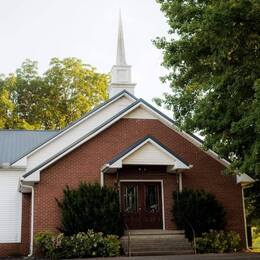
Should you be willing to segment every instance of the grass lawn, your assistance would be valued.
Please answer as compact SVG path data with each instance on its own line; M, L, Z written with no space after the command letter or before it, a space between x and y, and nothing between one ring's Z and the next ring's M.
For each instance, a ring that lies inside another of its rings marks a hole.
M253 251L256 252L260 252L260 236L259 233L257 237L253 238Z

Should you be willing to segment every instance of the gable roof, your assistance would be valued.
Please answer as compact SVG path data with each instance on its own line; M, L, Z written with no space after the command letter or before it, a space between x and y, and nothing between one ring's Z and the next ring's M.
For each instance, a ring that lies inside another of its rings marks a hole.
M58 133L58 131L45 131L23 130L0 130L0 165L5 163L10 164L18 158L31 151L36 147L47 141Z
M117 162L117 161L125 158L134 151L138 148L142 147L144 145L149 141L156 144L160 147L167 153L173 157L177 159L182 162L185 166L189 167L190 164L163 144L157 139L155 137L148 135L143 138L139 140L127 148L122 151L108 162L108 166L109 164L110 166Z
M127 96L134 100L134 101L138 100L137 98L126 90L124 90L119 93L111 98L105 101L90 111L86 113L81 117L78 119L74 121L64 128L58 131L50 138L44 142L43 142L38 145L37 145L32 149L25 152L10 162L10 164L14 164L18 161L24 157L29 155L33 152L37 150L39 148L44 145L44 146L49 142L50 142L55 138L63 134L75 126L82 121L86 119L107 106L108 105L112 103L118 99L123 96Z
M99 133L117 121L136 108L142 106L158 117L159 120L177 132L182 136L198 147L201 147L201 143L195 138L187 133L182 131L175 125L173 120L172 120L164 114L142 99L139 99L134 102L116 114L88 133L80 138L76 141L49 158L45 161L23 175L24 179L37 171L41 171L57 160L73 150ZM210 150L208 151L204 151L208 154L216 160L217 160L225 166L227 166L230 164L224 159L222 159L214 152Z
M184 169L188 169L192 167L189 163L182 158L171 150L157 139L152 136L147 135L136 142L127 148L123 150L108 162L104 167L103 171L106 171L106 169L110 169L121 168L123 164L134 164L151 165L149 164L158 165L163 165L172 166L171 170Z

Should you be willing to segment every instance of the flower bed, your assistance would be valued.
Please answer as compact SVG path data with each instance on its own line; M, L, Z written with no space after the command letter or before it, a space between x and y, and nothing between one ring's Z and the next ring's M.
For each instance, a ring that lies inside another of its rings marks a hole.
M62 233L58 234L47 232L42 232L37 234L35 238L35 243L37 247L44 255L44 256L52 259L71 258L93 257L118 256L120 253L120 242L117 236L113 235L105 235L100 232L96 233L92 230L88 230L86 233L82 232L71 236L66 236Z

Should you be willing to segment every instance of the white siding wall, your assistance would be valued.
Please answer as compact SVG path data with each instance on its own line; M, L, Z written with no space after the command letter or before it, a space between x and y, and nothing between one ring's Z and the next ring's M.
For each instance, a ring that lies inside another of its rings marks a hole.
M19 177L22 172L6 171L0 171L0 243L13 243L20 242L21 230L21 222L22 198L22 194L18 191L19 183Z
M162 151L154 145L149 142L145 144L139 149L129 156L123 160L123 164L135 164L160 165L172 165L173 163L173 159L168 155L164 152Z
M124 118L143 119L158 119L149 112L144 109L145 108L139 107L137 108L125 116Z
M54 140L46 146L40 149L36 152L29 156L28 160L27 171L32 169L49 158L65 148L80 138L85 135L110 118L119 112L133 102L126 97L122 97L104 109L98 112L83 122L76 126L66 133L58 138Z

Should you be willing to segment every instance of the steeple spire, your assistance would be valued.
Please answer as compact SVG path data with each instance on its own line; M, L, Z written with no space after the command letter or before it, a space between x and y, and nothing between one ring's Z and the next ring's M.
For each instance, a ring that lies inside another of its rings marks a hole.
M128 64L126 62L125 51L124 42L123 27L122 23L121 10L119 12L119 16L118 33L117 51L116 64L117 65L124 65Z
M133 83L132 84L131 75L131 66L126 64L125 52L124 41L123 30L121 12L120 10L119 15L118 33L117 46L116 65L113 66L111 72L111 82L109 88L109 96L110 98L122 91L126 90L132 94L134 94L135 85L137 84Z

